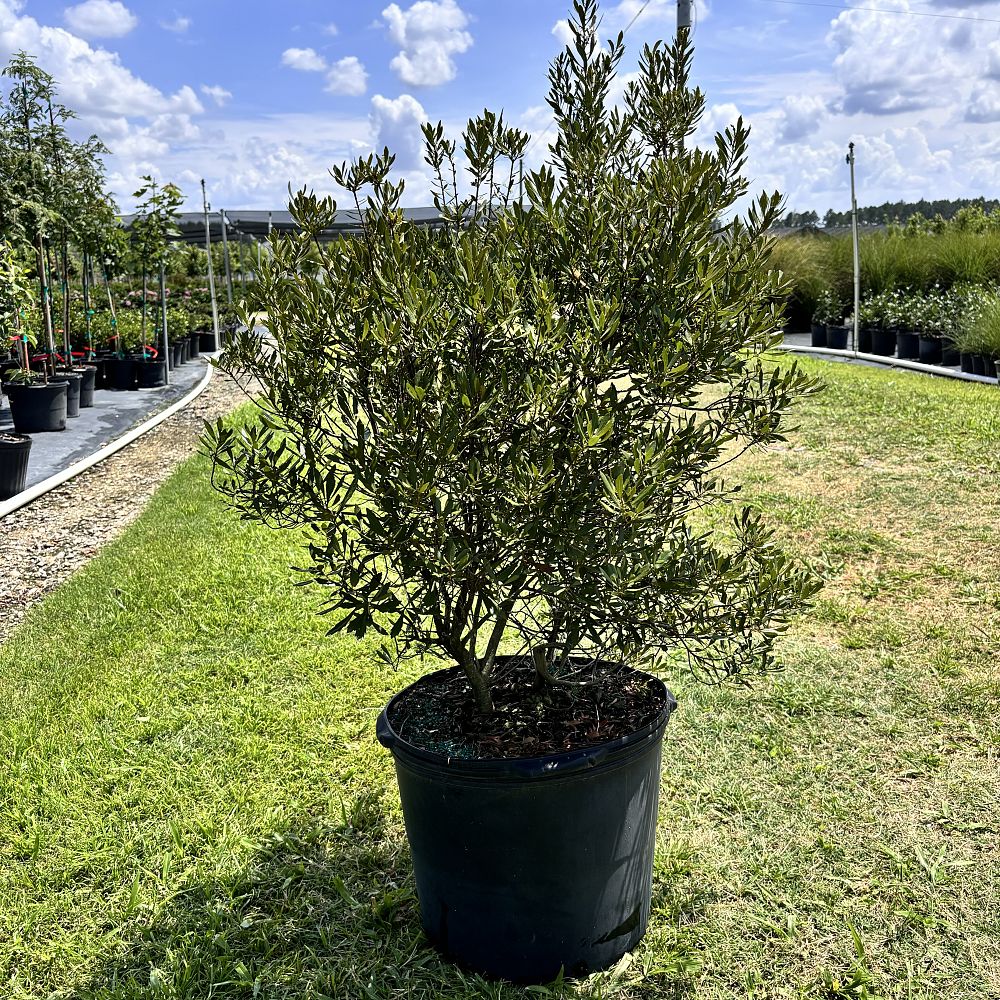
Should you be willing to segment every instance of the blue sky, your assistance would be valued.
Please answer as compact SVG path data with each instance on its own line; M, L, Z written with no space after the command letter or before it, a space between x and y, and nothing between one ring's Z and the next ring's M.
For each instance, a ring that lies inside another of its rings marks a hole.
M419 122L440 119L455 133L467 117L488 106L534 134L549 123L544 100L547 65L558 49L570 0L285 0L166 0L154 3L143 0L0 0L0 60L23 47L59 80L63 101L80 113L79 129L97 132L110 148L109 181L125 210L142 173L179 183L193 208L200 204L199 178L205 177L214 207L282 208L288 184L334 190L326 170L333 163L387 144L397 153L410 205L430 203L419 148ZM857 143L859 199L864 204L900 199L997 195L1000 188L1000 3L983 0L858 0L856 6L904 13L845 10L837 0L815 5L766 0L696 0L695 79L709 99L700 142L742 112L753 127L750 174L754 188L781 189L795 209L846 208L850 197L844 155L849 140ZM628 32L624 74L632 73L641 43L673 33L676 0L650 0ZM626 26L644 6L643 0L613 0L602 5L608 34Z

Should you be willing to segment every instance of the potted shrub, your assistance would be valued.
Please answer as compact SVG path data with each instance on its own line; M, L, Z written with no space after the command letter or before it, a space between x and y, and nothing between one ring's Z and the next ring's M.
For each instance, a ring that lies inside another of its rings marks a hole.
M65 430L68 413L68 398L69 386L66 381L50 381L45 372L35 372L25 366L8 373L2 389L8 398L15 431L24 434L49 431Z
M870 336L870 347L871 353L882 356L890 356L894 354L896 346L895 324L896 320L896 310L899 294L893 290L876 294L861 302L861 323L868 328Z
M212 425L204 435L216 486L242 516L309 532L309 577L326 588L335 632L382 634L385 659L434 654L446 663L394 697L378 719L377 736L394 754L424 930L442 954L487 975L530 983L607 966L639 942L649 915L661 739L674 701L656 674L688 664L699 676L718 679L769 665L774 638L816 590L816 581L779 551L756 511L736 506L727 531L707 532L692 519L705 504L736 500L715 473L741 449L782 440L786 407L815 386L793 361L763 355L781 342L780 275L768 269L768 231L781 209L778 195L762 195L718 237L719 221L749 186L740 174L749 137L741 119L707 152L684 147L705 109L702 93L686 89L691 50L686 38L645 48L619 113L604 107L623 50L622 35L599 48L595 0L580 0L571 24L574 41L552 64L549 100L558 128L549 166L526 174L520 201L516 167L529 138L488 111L468 124L469 197L453 183L456 147L439 125L423 127L444 227L424 230L403 218L389 150L331 171L361 216L362 237L316 246L337 211L335 201L302 191L289 204L299 233L275 241L218 365L235 377L259 379L261 419ZM263 344L246 320L265 312L273 343Z
M899 297L896 313L896 354L899 359L918 360L920 355L920 336L918 330L918 323L920 322L921 298L919 293L908 290L904 290Z
M848 336L848 330L843 324L845 305L833 291L828 288L819 295L813 317L813 325L824 327L823 344L817 343L813 337L813 346L825 346L832 349L845 350L847 346Z
M0 429L0 501L10 499L23 491L25 487L32 441L29 435Z
M1000 357L1000 296L996 292L984 290L977 300L964 314L960 342L962 349L970 357L972 373L992 379L996 377L996 359Z

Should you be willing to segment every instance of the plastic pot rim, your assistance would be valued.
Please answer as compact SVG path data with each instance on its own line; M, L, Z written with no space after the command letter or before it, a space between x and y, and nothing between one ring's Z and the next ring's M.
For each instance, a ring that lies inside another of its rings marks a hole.
M645 751L649 744L659 740L671 715L678 705L676 699L660 678L640 670L635 671L661 686L665 702L651 721L624 736L587 747L537 757L483 758L454 757L417 746L397 734L389 720L389 715L394 706L415 687L433 678L456 674L461 668L454 666L425 675L396 694L380 713L376 725L376 738L394 757L412 767L423 767L464 777L497 780L540 780L586 772L599 765L608 766L627 760Z

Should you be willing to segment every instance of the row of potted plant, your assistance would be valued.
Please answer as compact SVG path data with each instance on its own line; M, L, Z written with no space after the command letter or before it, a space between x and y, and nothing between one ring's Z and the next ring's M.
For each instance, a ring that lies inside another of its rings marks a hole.
M959 284L946 289L935 287L925 291L894 289L866 296L860 301L858 347L859 352L959 367L965 373L995 377L1000 359L1000 295L992 288L974 284ZM846 350L853 321L852 307L827 289L818 298L811 329L811 345Z

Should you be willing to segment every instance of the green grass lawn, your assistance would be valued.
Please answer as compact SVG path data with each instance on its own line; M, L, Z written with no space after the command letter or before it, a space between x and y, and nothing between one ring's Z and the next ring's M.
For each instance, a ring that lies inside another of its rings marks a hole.
M742 462L747 500L769 511L787 544L820 563L829 581L816 606L781 646L784 672L746 687L700 687L682 676L670 680L682 704L667 730L651 931L629 961L583 982L527 990L483 981L440 962L422 940L391 761L373 738L377 711L413 673L392 674L365 644L325 637L315 594L293 585L287 566L298 561L292 538L237 521L219 508L200 458L179 469L133 528L31 614L0 653L0 997L330 997L875 998L996 1000L1000 993L1000 485L1000 391L865 368L807 363L825 377L829 389L806 404L789 445Z

